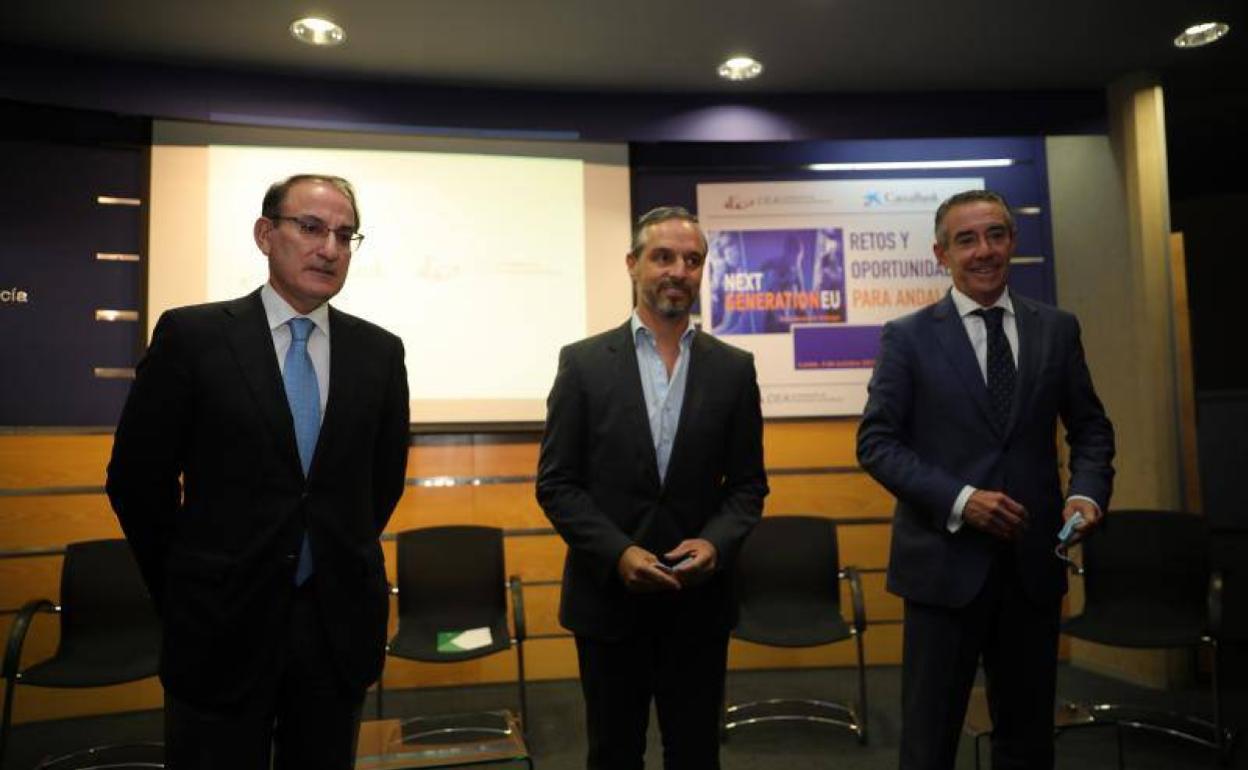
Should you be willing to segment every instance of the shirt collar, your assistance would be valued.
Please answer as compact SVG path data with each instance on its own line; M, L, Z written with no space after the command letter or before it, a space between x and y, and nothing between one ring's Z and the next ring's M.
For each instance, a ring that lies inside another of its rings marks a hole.
M647 336L652 339L655 337L653 332L641 319L635 307L631 313L630 324L630 328L635 342L641 339L643 335ZM692 337L696 330L694 325L691 321L681 336L680 343L682 347L687 347Z
M955 286L950 289L951 298L960 316L964 318L982 307L979 303L963 293ZM990 307L1002 307L1008 315L1014 316L1014 310L1009 291L1005 290L1000 296Z
M294 310L276 291L268 281L261 288L261 299L270 329L274 331L285 324L291 319L297 317L306 317L313 321L314 325L327 336L329 336L328 303L323 303L307 314L301 314Z

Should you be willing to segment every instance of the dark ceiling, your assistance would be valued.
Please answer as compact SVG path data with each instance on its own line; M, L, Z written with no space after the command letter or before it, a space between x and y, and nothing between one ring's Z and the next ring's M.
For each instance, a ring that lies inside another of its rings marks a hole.
M554 89L655 91L842 92L1095 88L1135 71L1206 70L1215 50L1177 50L1170 41L1185 26L1211 17L1230 22L1237 32L1219 45L1226 49L1245 36L1242 3L1230 0L1111 2L1084 0L1013 2L1006 0L868 0L627 0L313 0L309 3L257 0L172 1L168 0L8 0L0 38L20 45L156 61L422 81L426 83ZM333 49L316 49L295 42L286 31L292 19L315 11L345 26L347 43ZM757 82L732 84L717 79L714 66L736 52L760 58L767 69Z
M307 3L288 0L8 0L0 17L0 42L21 48L172 65L325 76L342 79L554 91L727 94L876 94L890 92L1098 89L1125 75L1142 72L1160 76L1166 88L1172 191L1179 196L1244 189L1248 163L1239 147L1248 125L1248 19L1243 0L1144 0L1132 3L1079 0L1012 2L1005 0L717 0L311 0ZM319 50L294 41L286 30L294 18L312 13L328 16L347 28L345 45ZM1170 41L1186 25L1209 18L1228 22L1233 32L1207 49L1179 50ZM714 75L717 63L736 53L750 53L766 65L762 78L731 84Z

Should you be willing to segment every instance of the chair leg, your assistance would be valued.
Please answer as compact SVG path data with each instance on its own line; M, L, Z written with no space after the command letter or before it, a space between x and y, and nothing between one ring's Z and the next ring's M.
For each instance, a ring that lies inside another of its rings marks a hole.
M5 677L5 691L2 714L0 718L0 768L5 768L5 758L11 735L11 723L13 703L17 684L16 676Z
M523 640L517 640L516 647L519 698L520 704L520 719L523 736L527 747L530 739L529 722L529 716L523 645Z
M1216 639L1211 639L1210 643L1212 647L1211 668L1211 691L1213 703L1213 718L1219 755L1219 764L1226 765L1230 763L1233 738L1230 730L1224 726L1220 689L1219 662L1221 648Z
M864 645L861 632L855 635L857 647L858 664L859 696L858 701L860 725L859 743L865 745L868 741L868 706L865 668Z
M0 768L4 767L4 759L9 740L12 708L15 686L16 682L12 680L5 680L5 694L3 704L2 722L0 722Z
M380 721L384 718L383 715L384 679L384 670L382 674L378 679L376 689L376 719Z

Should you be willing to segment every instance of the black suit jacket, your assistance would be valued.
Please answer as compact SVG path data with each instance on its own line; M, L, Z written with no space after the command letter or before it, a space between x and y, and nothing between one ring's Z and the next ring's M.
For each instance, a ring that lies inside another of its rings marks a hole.
M560 623L578 635L610 640L625 638L639 630L646 602L677 602L679 618L690 627L725 633L737 620L728 577L741 542L760 518L763 500L768 491L762 453L760 397L751 355L700 332L692 337L685 395L665 482L660 482L630 324L564 347L548 401L547 421L540 452L537 486L538 502L569 547L564 570ZM718 550L718 570L706 583L675 593L640 596L626 591L616 569L622 552L634 543L660 556L686 538L705 538Z
M1029 595L1039 602L1057 599L1066 589L1064 566L1053 554L1064 501L1060 484L1056 442L1057 420L1062 420L1070 449L1068 494L1088 496L1107 511L1112 484L1113 430L1096 395L1082 349L1078 323L1073 315L1011 293L1019 340L1019 362L1013 409L1004 434L994 427L985 383L962 320L951 297L885 325L858 437L858 457L862 467L897 497L887 581L889 590L910 600L957 608L970 602L981 589L1000 542L966 524L954 535L945 527L954 501L964 485L1004 492L1027 508L1030 522L1021 541L1014 545L1022 581Z
M257 292L238 300L174 309L161 316L120 418L108 471L107 491L164 622L161 678L167 690L190 703L221 704L235 701L277 664L293 588L293 571L305 529L314 555L316 596L328 621L326 634L343 684L362 690L378 677L383 662L388 600L379 536L403 490L408 439L408 400L402 341L382 328L329 308L331 364L327 403L315 453L306 480L299 459L292 420L262 302Z

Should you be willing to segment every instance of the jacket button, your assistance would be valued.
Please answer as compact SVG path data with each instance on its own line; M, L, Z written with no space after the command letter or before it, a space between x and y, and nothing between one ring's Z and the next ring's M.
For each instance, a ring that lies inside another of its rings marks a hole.
M298 553L287 553L284 558L288 562L295 562L298 557Z

